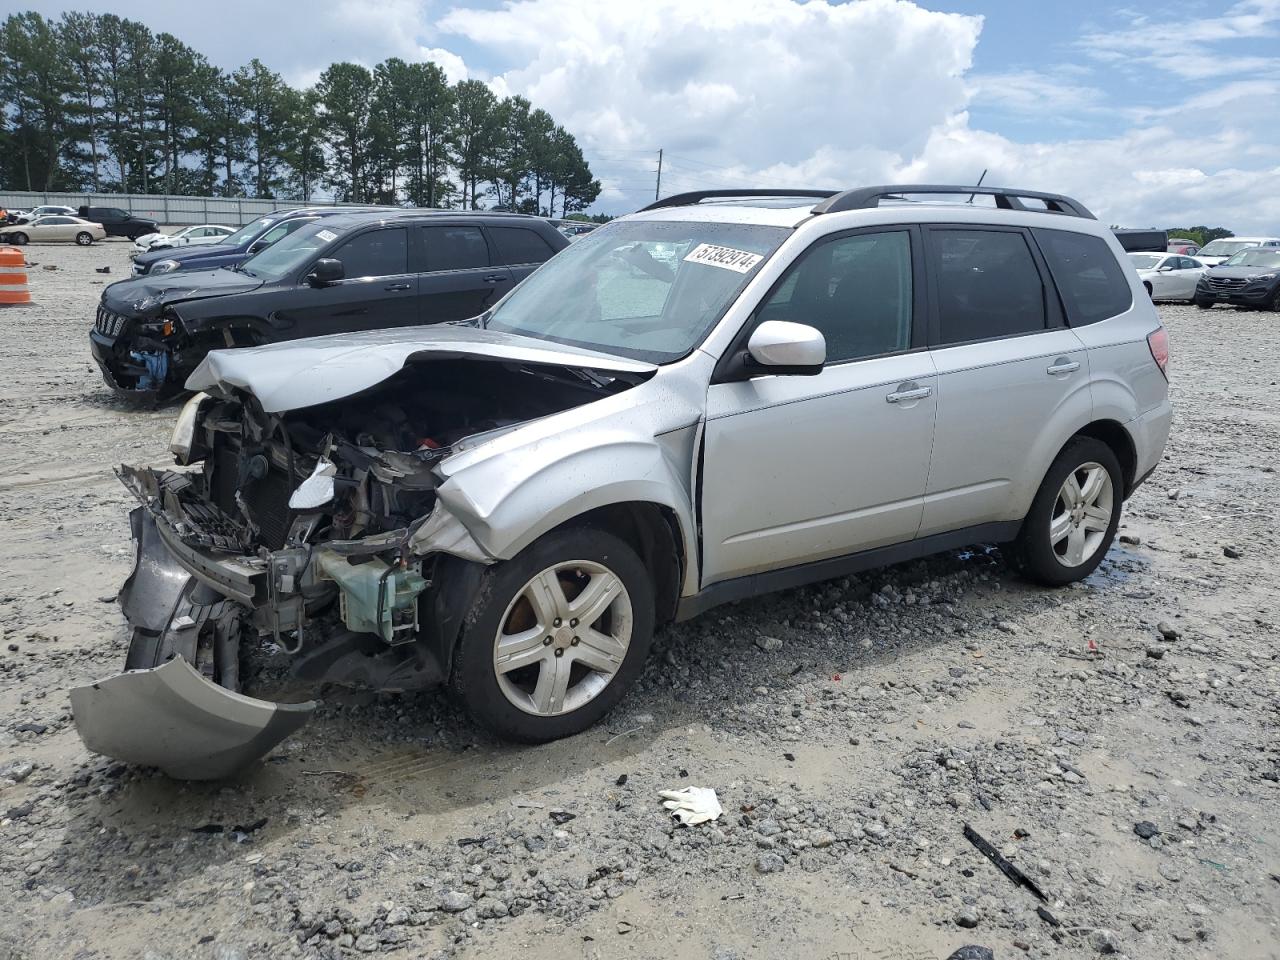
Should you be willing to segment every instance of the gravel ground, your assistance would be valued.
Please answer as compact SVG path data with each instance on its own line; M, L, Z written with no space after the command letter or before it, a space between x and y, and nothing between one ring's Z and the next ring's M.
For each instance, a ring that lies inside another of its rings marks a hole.
M89 361L86 332L103 283L127 272L128 243L28 248L35 306L3 311L0 625L0 958L325 958L394 951L412 957L618 957L765 958L944 958L966 943L990 947L995 957L1280 958L1280 664L1275 637L1280 592L1274 555L1280 428L1275 392L1280 346L1272 314L1162 306L1173 344L1175 428L1165 464L1128 506L1119 543L1089 582L1057 593L1029 587L1008 574L995 551L964 552L733 605L662 634L642 683L601 727L541 749L503 746L476 730L442 695L381 696L329 690L313 724L236 782L190 786L86 754L72 726L66 689L120 668L127 634L112 597L131 567L126 494L109 472L118 461L164 463L172 410L137 411L112 399ZM659 789L713 786L726 812L717 822L677 829L660 808ZM1021 870L1048 902L1002 875L962 834L967 822Z

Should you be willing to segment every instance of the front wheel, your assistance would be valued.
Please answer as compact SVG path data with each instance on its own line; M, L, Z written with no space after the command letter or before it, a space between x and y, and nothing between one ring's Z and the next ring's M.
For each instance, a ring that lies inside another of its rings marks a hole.
M1033 502L1011 551L1014 566L1029 579L1048 586L1061 586L1085 579L1096 569L1108 550L1115 535L1122 508L1123 479L1118 459L1107 445L1091 437L1077 437L1068 443L1050 467Z
M28 244L28 235L22 232L14 232L9 235L8 240L12 244L20 246Z
M479 721L503 738L538 744L576 734L591 726L614 707L641 672L651 644L655 618L652 580L642 561L626 543L608 532L588 527L556 530L540 538L511 560L491 568L463 627L451 680L453 693Z
M93 242L93 238L91 234L87 232L78 232L75 237L75 241L78 245L85 246L91 245Z
M1280 286L1278 286L1271 302L1271 310L1275 312L1280 312Z
M1196 298L1193 301L1196 307L1203 309L1211 309L1214 305L1214 301Z

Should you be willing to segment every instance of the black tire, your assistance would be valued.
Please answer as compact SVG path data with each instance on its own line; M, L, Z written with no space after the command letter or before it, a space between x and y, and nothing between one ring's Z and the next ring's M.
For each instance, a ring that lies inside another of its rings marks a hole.
M1280 312L1280 286L1278 286L1271 303L1271 310L1274 312Z
M1211 309L1215 306L1215 301L1208 301L1201 299L1195 299L1192 302L1200 309Z
M90 246L93 242L92 234L83 231L76 234L75 241L78 245L85 246Z
M1006 550L1013 567L1025 578L1046 586L1062 586L1085 579L1097 568L1112 544L1122 512L1124 489L1123 475L1116 455L1106 443L1090 437L1074 437L1063 449L1050 467L1035 497L1017 538ZM1111 481L1112 506L1110 520L1100 543L1082 563L1072 566L1059 557L1050 538L1050 525L1059 505L1059 494L1070 475L1088 463L1095 463L1104 468Z
M655 619L652 577L633 549L613 534L591 527L568 527L544 535L511 560L487 569L474 605L464 621L449 683L453 694L478 721L502 738L525 743L542 743L577 734L592 726L617 704L640 675L651 645ZM622 662L606 686L578 709L554 715L541 715L525 711L509 700L499 683L494 663L494 645L507 610L530 580L540 572L566 561L585 561L603 566L621 581L632 604L631 638Z
M1149 298L1153 298L1153 290L1151 282L1144 281L1143 285L1149 297Z
M21 246L26 245L29 241L28 235L20 231L8 234L8 242L14 245Z

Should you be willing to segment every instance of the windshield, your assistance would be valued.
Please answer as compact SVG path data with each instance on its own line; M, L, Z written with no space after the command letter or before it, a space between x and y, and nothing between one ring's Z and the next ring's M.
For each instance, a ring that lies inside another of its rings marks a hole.
M669 362L687 354L706 335L734 297L789 234L788 228L730 223L637 221L612 223L590 232L547 262L499 303L485 323L487 327L652 362Z
M314 254L337 238L335 233L325 228L322 223L314 221L303 225L265 249L246 260L240 269L244 272L261 279L272 280L282 279L309 260Z
M1218 257L1227 257L1249 247L1257 246L1254 242L1246 240L1235 240L1219 239L1211 242L1200 250L1199 256Z
M271 217L261 217L247 224L227 237L224 242L230 245L235 245L249 240L276 220Z
M1280 267L1280 251L1274 251L1257 248L1244 251L1233 256L1223 263L1222 266L1240 266L1273 268Z
M1164 258L1158 255L1144 254L1129 254L1130 258L1136 269L1155 269Z

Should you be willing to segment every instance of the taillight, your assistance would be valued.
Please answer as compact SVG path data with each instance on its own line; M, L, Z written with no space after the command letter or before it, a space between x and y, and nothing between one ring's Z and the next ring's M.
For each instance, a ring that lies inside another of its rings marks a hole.
M1148 335L1147 340L1152 357L1167 380L1168 376L1169 352L1169 341L1166 329L1162 325Z

